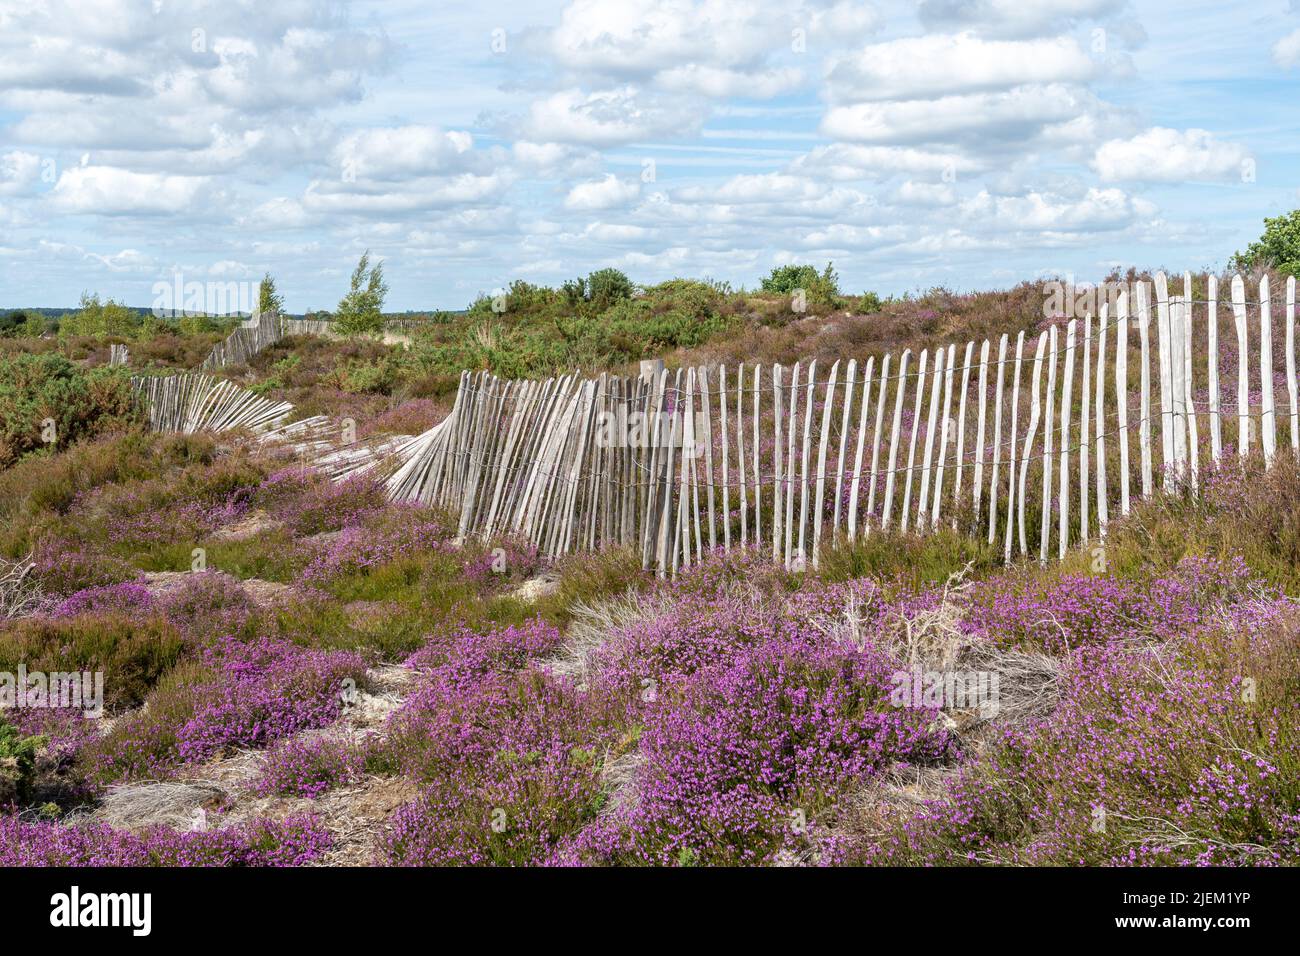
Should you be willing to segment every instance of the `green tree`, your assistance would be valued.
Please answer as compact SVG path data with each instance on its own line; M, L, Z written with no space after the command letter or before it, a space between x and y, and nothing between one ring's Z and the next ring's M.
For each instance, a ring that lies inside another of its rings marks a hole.
M597 309L603 310L622 300L632 298L633 286L627 275L618 269L606 268L590 273L586 281L586 293L588 298Z
M102 302L97 293L92 295L83 292L79 304L78 311L62 318L59 327L60 336L133 336L139 329L143 320L138 313L126 306L110 298Z
M1230 262L1234 269L1251 269L1258 266L1272 266L1284 274L1300 276L1300 208L1287 214L1264 220L1265 229L1260 239L1250 244L1244 253L1238 251Z
M0 316L0 336L14 336L22 334L27 324L27 314L19 310L15 310Z
M284 309L282 296L277 291L274 278L267 272L261 282L259 288L259 300L258 311L260 315L272 312L282 314Z
M790 264L773 268L769 276L761 279L761 291L780 294L792 294L797 290L803 290L807 303L813 305L836 306L840 295L838 276L833 267L833 263L828 262L824 269L819 273L814 266Z
M336 310L336 321L339 332L349 335L378 335L382 333L384 324L382 311L388 288L383 276L382 262L370 266L370 254L368 249L361 258L351 277L349 293L340 300Z

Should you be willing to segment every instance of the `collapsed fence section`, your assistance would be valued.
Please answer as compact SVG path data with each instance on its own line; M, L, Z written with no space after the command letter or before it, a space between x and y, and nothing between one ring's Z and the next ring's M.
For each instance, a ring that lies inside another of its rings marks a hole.
M201 365L201 369L219 369L231 365L245 363L263 350L278 342L284 333L282 320L277 312L271 311L256 315L246 323L239 326L223 341L216 344Z
M1167 278L1161 273L1081 318L1048 322L1032 332L845 362L677 369L646 376L507 381L486 373L464 374L449 418L396 452L403 462L389 480L390 496L453 508L459 514L461 535L519 534L551 556L613 544L638 546L645 565L667 574L698 560L707 548L760 547L790 568L816 562L823 542L889 529L930 533L944 526L978 538L1008 561L1017 554L1045 559L1104 536L1109 520L1159 491L1198 490L1206 469L1231 453L1274 461L1280 437L1300 454L1300 409L1297 405L1294 279L1275 303L1265 277L1251 302L1239 276L1222 303L1215 277L1182 277L1182 295L1170 295ZM1285 335L1274 334L1273 315L1285 306Z

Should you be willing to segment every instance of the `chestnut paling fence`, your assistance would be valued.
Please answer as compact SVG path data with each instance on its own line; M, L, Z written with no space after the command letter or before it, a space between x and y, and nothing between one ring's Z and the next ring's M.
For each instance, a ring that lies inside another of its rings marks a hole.
M460 535L515 534L551 556L613 544L639 546L645 566L669 574L698 560L708 548L760 547L791 568L816 562L822 542L892 528L928 533L944 525L981 537L1010 560L1016 553L1046 559L1104 536L1110 516L1129 512L1135 499L1174 489L1197 493L1206 468L1230 454L1275 459L1280 434L1300 453L1300 409L1297 405L1294 279L1287 282L1284 300L1272 301L1266 277L1249 302L1240 276L1221 302L1216 277L1206 276L1198 300L1190 274L1182 276L1182 294L1171 295L1163 272L1084 315L1032 333L842 363L686 368L642 378L609 376L507 381L485 373L463 373L453 409L445 421L395 450L388 494L458 510ZM1272 324L1284 305L1284 332Z
M322 416L293 420L295 409L202 372L132 380L153 428L180 432L249 430L264 444L286 447L336 480L374 470L383 476L390 497L447 507L458 513L460 536L516 534L551 556L613 544L639 546L644 565L669 574L698 560L707 548L762 547L790 568L817 561L822 542L892 528L927 533L945 525L984 539L1010 560L1016 553L1043 559L1104 536L1111 515L1129 513L1134 499L1173 489L1198 492L1204 470L1229 454L1274 460L1281 436L1300 454L1293 278L1275 302L1265 277L1251 299L1240 276L1223 302L1214 276L1205 277L1198 300L1189 273L1182 276L1182 295L1170 295L1165 275L1100 304L1097 315L1053 323L1038 332L842 363L686 368L649 376L512 380L464 372L450 415L421 436L377 435L358 441L350 422ZM1284 308L1285 331L1273 329Z

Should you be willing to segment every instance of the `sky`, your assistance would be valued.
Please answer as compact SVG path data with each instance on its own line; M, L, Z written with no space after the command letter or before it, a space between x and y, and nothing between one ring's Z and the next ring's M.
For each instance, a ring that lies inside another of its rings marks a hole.
M84 291L147 307L163 284L249 282L271 272L290 312L334 308L364 250L385 263L390 310L458 308L517 279L552 285L609 265L646 284L685 275L752 287L777 264L834 262L844 292L998 288L1054 274L1095 282L1113 267L1218 268L1262 231L1262 219L1299 207L1300 0L1243 3L1127 0L773 0L593 0L461 3L210 0L0 0L0 307L74 305Z

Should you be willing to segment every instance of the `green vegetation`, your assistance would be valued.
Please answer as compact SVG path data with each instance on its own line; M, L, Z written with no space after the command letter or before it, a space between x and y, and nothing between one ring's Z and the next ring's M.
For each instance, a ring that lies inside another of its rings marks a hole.
M273 312L283 315L284 309L283 298L277 291L274 278L267 272L259 285L259 303L258 310L260 315Z
M1244 270L1262 266L1272 266L1285 275L1300 276L1300 208L1287 214L1264 219L1265 229L1260 239L1250 244L1244 253L1238 251L1230 264L1232 268Z
M345 335L377 335L382 332L384 321L382 311L388 288L383 276L383 263L370 264L370 254L368 249L362 256L351 277L349 291L340 301L336 309L335 320L338 330Z
M128 376L123 369L105 368L85 369L58 355L21 354L0 357L0 469L10 466L26 455L40 448L59 447L128 423L134 415Z

